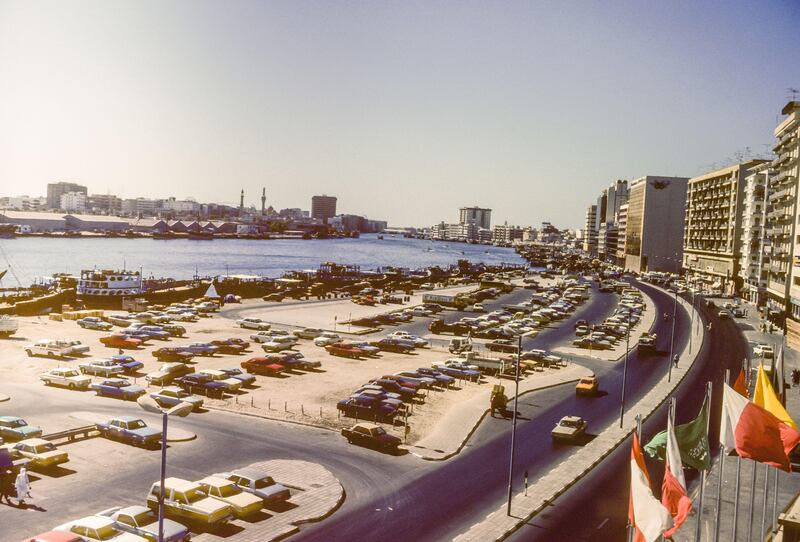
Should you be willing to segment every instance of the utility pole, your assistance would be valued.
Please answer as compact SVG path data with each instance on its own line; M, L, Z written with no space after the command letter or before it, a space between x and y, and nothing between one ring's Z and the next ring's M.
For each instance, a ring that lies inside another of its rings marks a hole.
M511 517L512 488L513 482L514 455L515 451L515 439L517 415L517 409L519 390L519 375L521 355L521 346L522 338L519 334L518 339L515 373L515 381L514 408L512 419L511 448L510 455L508 491L507 510L507 515Z
M620 428L624 427L623 426L623 422L625 406L625 399L626 383L627 371L629 347L630 331L630 325L629 322L626 326L626 347L624 360L622 385L621 398L620 421Z

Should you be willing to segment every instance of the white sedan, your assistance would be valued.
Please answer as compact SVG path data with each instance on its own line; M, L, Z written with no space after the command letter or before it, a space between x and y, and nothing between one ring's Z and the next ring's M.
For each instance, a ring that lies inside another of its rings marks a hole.
M314 339L314 344L317 346L323 347L343 341L342 339L338 334L330 332L324 332Z
M259 318L248 317L237 320L236 322L240 327L248 329L252 329L265 331L271 328L270 324L264 321Z

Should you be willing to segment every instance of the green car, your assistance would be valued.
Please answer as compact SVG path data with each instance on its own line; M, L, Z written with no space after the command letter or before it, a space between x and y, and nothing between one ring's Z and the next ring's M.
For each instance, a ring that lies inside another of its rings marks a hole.
M42 429L36 426L29 425L24 419L14 416L0 416L0 437L5 440L10 442L14 442L30 438L36 438L42 436Z

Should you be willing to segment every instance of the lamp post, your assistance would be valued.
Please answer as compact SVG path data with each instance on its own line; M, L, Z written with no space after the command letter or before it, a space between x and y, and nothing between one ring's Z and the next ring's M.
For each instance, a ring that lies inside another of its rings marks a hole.
M674 299L672 319L671 339L670 344L670 353L668 361L668 382L671 382L671 371L673 364L674 348L675 328L677 312L677 296L678 290L677 286L673 284L674 294Z
M193 409L193 405L185 402L181 402L169 409L164 409L153 399L147 395L143 395L137 399L138 405L144 410L152 413L161 414L162 420L161 455L160 478L158 505L158 542L164 542L164 532L163 528L164 514L164 494L166 463L168 417L173 415L184 417L188 415Z
M512 426L509 473L507 512L507 516L511 516L512 488L514 463L515 441L517 414L517 409L519 389L519 377L521 354L522 335L518 335L518 340L515 373L515 385L514 406Z

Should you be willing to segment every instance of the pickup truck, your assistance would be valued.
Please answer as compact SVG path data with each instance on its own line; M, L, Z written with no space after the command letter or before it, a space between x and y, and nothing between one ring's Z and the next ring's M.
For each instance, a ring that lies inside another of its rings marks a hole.
M438 318L431 321L428 328L431 333L438 334L450 333L457 336L467 335L470 331L469 326L459 323L448 324L442 318Z
M349 428L343 428L341 431L342 436L346 438L349 443L374 448L381 451L390 452L396 451L401 442L401 439L387 433L384 428L378 425L370 423L358 423Z
M65 358L73 354L73 346L46 339L42 339L25 347L25 352L29 357L36 356L56 357Z
M502 374L514 370L514 362L509 359L483 356L476 352L463 352L457 356L449 359L444 363L452 362L461 363L476 366L481 371L485 373L496 374Z

